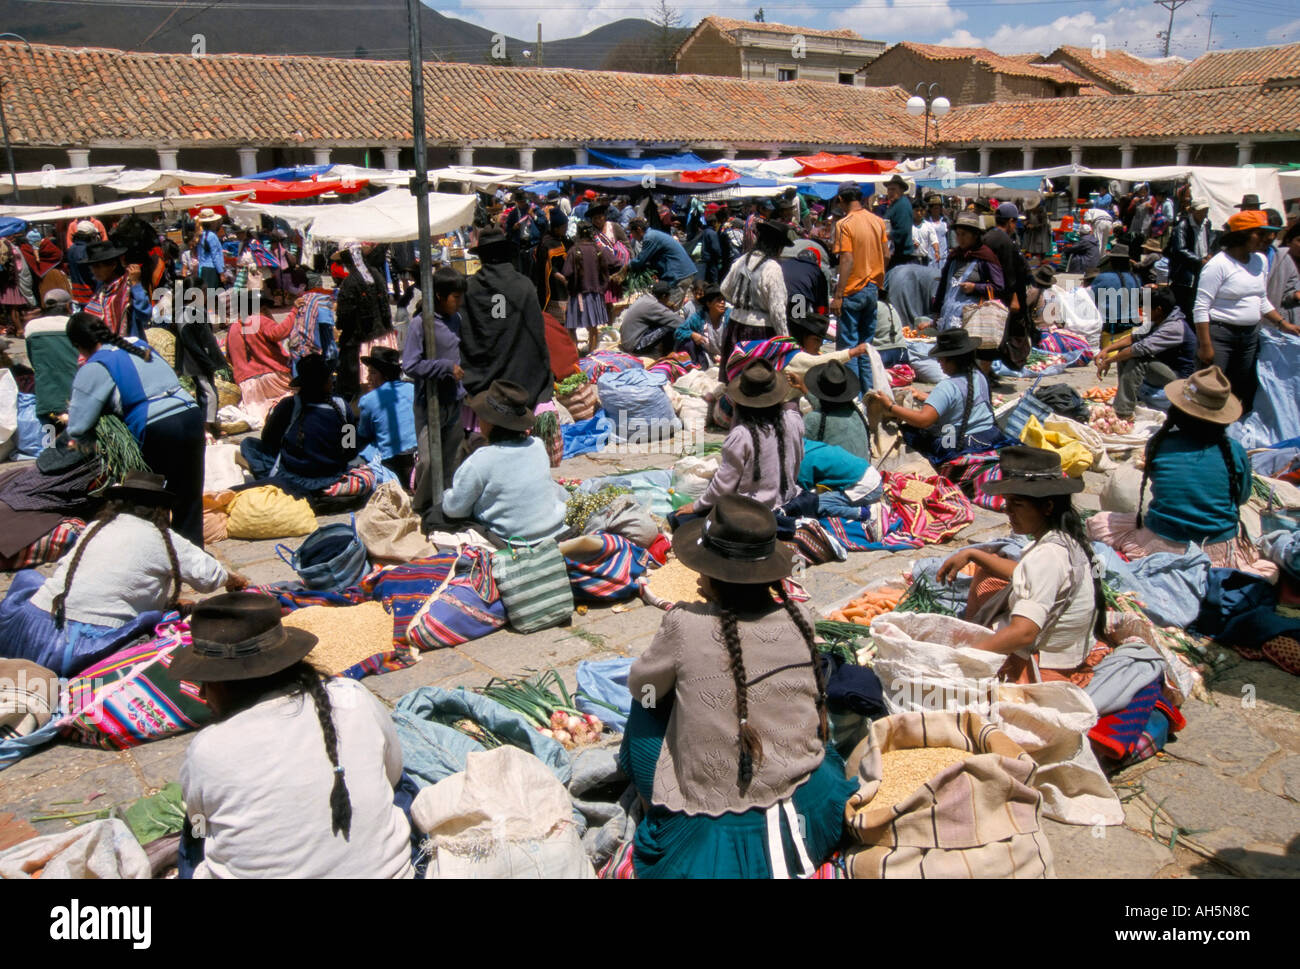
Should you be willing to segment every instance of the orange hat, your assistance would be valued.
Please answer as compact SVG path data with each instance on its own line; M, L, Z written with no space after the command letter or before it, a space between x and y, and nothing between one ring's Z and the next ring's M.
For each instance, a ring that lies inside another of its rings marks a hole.
M1269 225L1267 214L1261 210L1244 210L1229 217L1227 221L1227 227L1230 232L1247 231L1259 228L1278 228Z

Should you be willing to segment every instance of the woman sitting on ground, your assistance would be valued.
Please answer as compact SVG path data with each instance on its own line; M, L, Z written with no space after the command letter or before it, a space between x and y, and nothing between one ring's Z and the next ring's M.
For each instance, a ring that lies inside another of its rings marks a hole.
M669 521L674 530L692 519L704 516L723 495L735 494L754 499L771 511L782 507L799 493L797 478L799 466L803 458L803 421L797 408L788 402L790 383L767 360L759 359L747 365L739 375L727 385L726 394L734 409L733 424L720 452L720 466L701 497L670 514Z
M870 395L882 408L884 415L900 422L904 439L909 446L923 454L935 468L964 454L1000 448L1016 442L1003 433L994 422L988 382L976 363L977 340L960 328L941 332L929 356L938 360L946 378L927 395L912 393L921 404L919 410L895 404L892 392L877 390Z
M480 433L487 443L472 450L456 470L451 487L443 493L442 511L450 519L469 519L485 528L498 542L517 541L532 544L550 538L566 537L566 498L564 490L552 480L545 442L529 434L535 421L525 388L508 381L497 380L485 391L465 400L479 419Z
M310 355L299 361L297 377L291 383L298 388L297 394L281 401L270 412L260 438L246 437L240 444L241 456L255 479L267 481L298 497L319 495L342 478L358 451L357 418L341 398L333 394L334 376L324 358L319 355Z
M173 495L163 488L163 476L138 471L127 475L122 484L105 489L108 502L47 580L34 569L18 571L0 609L0 657L28 659L69 678L141 635L150 635L165 611L177 606L183 582L202 592L243 589L248 582L169 528Z
M805 436L807 441L815 441L837 446L859 458L870 460L870 432L866 416L857 405L860 388L859 378L836 360L817 366L808 372L805 378L808 393L817 400L816 408L804 417Z
M1252 495L1253 472L1250 460L1240 444L1226 435L1227 426L1240 418L1243 407L1230 390L1228 379L1218 367L1209 367L1165 386L1170 408L1166 422L1147 443L1143 475L1138 498L1139 513L1100 512L1088 521L1088 534L1132 560L1158 552L1185 553L1192 542L1200 547L1216 567L1240 569L1267 576L1276 575L1276 566L1260 557L1251 543L1240 536L1239 506L1246 504ZM1145 514L1140 510L1149 486L1152 500Z
M982 549L965 549L946 559L936 575L940 581L952 581L968 564L976 566L965 618L995 631L977 647L1008 656L999 676L1011 682L1069 679L1074 675L1090 676L1085 660L1105 631L1106 605L1092 547L1070 496L1083 489L1083 481L1064 477L1059 455L1054 451L1017 445L1005 448L998 457L1002 478L984 485L987 493L1006 496L1005 510L1013 533L1034 539L1024 550L1018 563Z
M644 802L645 816L636 829L632 859L637 878L785 878L790 873L809 875L835 852L842 836L844 806L856 784L845 778L843 761L828 744L826 694L810 615L786 596L779 583L791 573L791 552L777 540L775 519L768 509L749 498L726 494L717 501L706 518L687 523L674 535L673 550L683 564L699 574L704 603L680 603L667 613L653 642L631 667L628 684L634 698L619 761Z
M318 640L314 634L282 626L278 601L267 595L244 593L214 597L197 606L191 620L192 643L174 652L168 671L175 679L201 683L200 695L218 718L199 732L187 750L179 776L189 821L181 846L183 878L412 878L410 851L410 823L393 798L402 773L401 746L388 713L365 686L345 677L323 678L305 659Z

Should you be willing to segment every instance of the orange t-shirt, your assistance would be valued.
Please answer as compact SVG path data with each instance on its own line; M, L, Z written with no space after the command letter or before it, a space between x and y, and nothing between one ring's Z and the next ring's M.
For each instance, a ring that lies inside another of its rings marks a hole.
M853 262L848 281L843 290L845 297L862 289L869 283L875 283L878 287L883 285L889 250L888 235L888 222L863 208L847 214L836 226L834 248L836 254L848 252L852 254Z

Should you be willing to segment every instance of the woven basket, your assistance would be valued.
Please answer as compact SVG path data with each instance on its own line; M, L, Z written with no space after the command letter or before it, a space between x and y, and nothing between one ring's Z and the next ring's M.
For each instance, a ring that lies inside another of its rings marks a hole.
M215 377L213 381L217 389L218 407L235 406L241 402L242 396L237 385L220 377Z
M168 329L161 327L150 327L145 330L145 337L152 350L158 354L168 365L174 369L176 364L176 338Z

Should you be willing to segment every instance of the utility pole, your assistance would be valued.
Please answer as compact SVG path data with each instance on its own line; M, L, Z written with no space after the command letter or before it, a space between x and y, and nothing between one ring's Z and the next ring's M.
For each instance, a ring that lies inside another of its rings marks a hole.
M539 68L544 66L542 27L540 20L537 24L537 62Z
M1191 0L1154 0L1155 4L1169 10L1170 14L1168 28L1164 35L1165 44L1164 49L1164 57L1170 56L1170 47L1172 36L1172 30L1174 18L1174 12L1179 8Z
M1212 11L1209 17L1209 27L1207 33L1206 52L1210 51L1212 37L1213 25L1215 18L1219 15Z
M433 308L434 298L432 279L432 250L428 195L429 191L423 83L423 65L420 14L422 5L420 0L407 0L409 28L409 45L415 173L409 189L416 200L419 249L419 262L422 324L425 354L431 356L436 352L436 333ZM436 379L430 378L425 381L426 410L429 445L428 451L429 473L432 496L432 510L440 515L443 478L440 414Z

